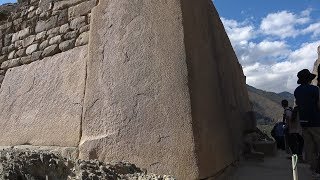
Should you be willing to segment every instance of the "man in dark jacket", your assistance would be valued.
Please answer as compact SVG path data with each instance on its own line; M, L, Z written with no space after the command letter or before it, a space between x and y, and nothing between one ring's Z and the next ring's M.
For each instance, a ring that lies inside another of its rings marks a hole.
M301 125L303 128L303 136L305 143L305 157L306 161L310 163L312 169L318 173L320 173L320 165L318 161L320 149L320 136L319 101L319 89L317 86L311 85L311 81L317 76L311 73L306 69L302 69L298 74L298 84L300 84L295 90L294 95L296 99L296 104L298 108L298 114Z
M274 126L272 130L271 129L271 134L272 136L275 140L277 144L277 148L283 150L285 150L285 123L283 122L277 122Z

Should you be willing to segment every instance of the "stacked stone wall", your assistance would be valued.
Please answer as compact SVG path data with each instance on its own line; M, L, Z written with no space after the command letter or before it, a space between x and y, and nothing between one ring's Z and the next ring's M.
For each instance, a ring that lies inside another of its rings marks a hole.
M5 74L8 69L33 62L74 48L74 47L81 46L88 44L88 32L90 29L90 19L91 9L97 4L97 0L31 0L27 1L23 1L18 5L10 5L12 6L16 6L6 19L0 23L0 48L1 52L0 61L0 86L2 82Z

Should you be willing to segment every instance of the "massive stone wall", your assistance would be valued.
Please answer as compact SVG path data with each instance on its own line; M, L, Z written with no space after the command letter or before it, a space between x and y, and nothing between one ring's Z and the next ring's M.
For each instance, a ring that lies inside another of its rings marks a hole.
M315 61L313 70L313 74L315 74L318 76L313 80L312 84L317 85L318 85L319 74L318 73L320 72L318 72L320 65L320 45L317 50L318 55L318 59Z
M0 27L0 49L1 53L0 60L0 85L7 69L26 64L66 51L75 47L84 45L88 43L88 35L91 9L97 4L96 0L25 0L16 6L13 12L8 16L6 20L2 21Z
M0 145L6 146L13 145L79 147L79 157L85 159L98 159L103 161L122 160L129 161L156 173L172 174L181 179L202 179L214 176L239 158L243 131L250 127L246 125L250 108L243 72L211 0L134 0L100 0L98 4L96 0L23 0L21 5L1 24L1 58L0 83L4 79L0 92Z
M47 57L40 61L25 65L9 69L6 74L3 84L0 90L0 138L0 146L28 145L43 146L57 146L74 147L78 146L81 134L81 126L82 108L85 83L87 46L82 46L56 55L51 57Z
M145 1L110 0L102 2L92 11L92 22L91 26L87 81L83 125L83 133L80 144L80 158L97 158L101 160L128 160L148 169L154 172L173 174L181 179L201 179L211 177L238 159L246 112L250 110L248 96L245 86L245 78L219 17L210 0L201 0Z

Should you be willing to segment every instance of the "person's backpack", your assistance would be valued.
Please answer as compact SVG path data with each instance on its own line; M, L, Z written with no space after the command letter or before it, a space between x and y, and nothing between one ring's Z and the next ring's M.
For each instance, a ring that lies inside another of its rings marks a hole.
M276 123L271 131L271 136L275 138L277 136L284 136L285 134L285 124L283 122L280 122Z

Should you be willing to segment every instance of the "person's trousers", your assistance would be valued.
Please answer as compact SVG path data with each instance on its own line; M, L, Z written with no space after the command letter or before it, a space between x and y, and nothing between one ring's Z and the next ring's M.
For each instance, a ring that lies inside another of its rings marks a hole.
M277 144L277 148L283 150L285 150L285 137L283 136L276 136L275 139Z
M303 128L304 147L305 155L305 160L311 165L311 169L319 173L320 171L319 155L320 149L320 127L306 127L308 128Z
M288 144L292 153L293 154L297 154L295 155L301 156L303 151L304 144L304 140L302 136L298 133L291 133L289 134L288 135Z

